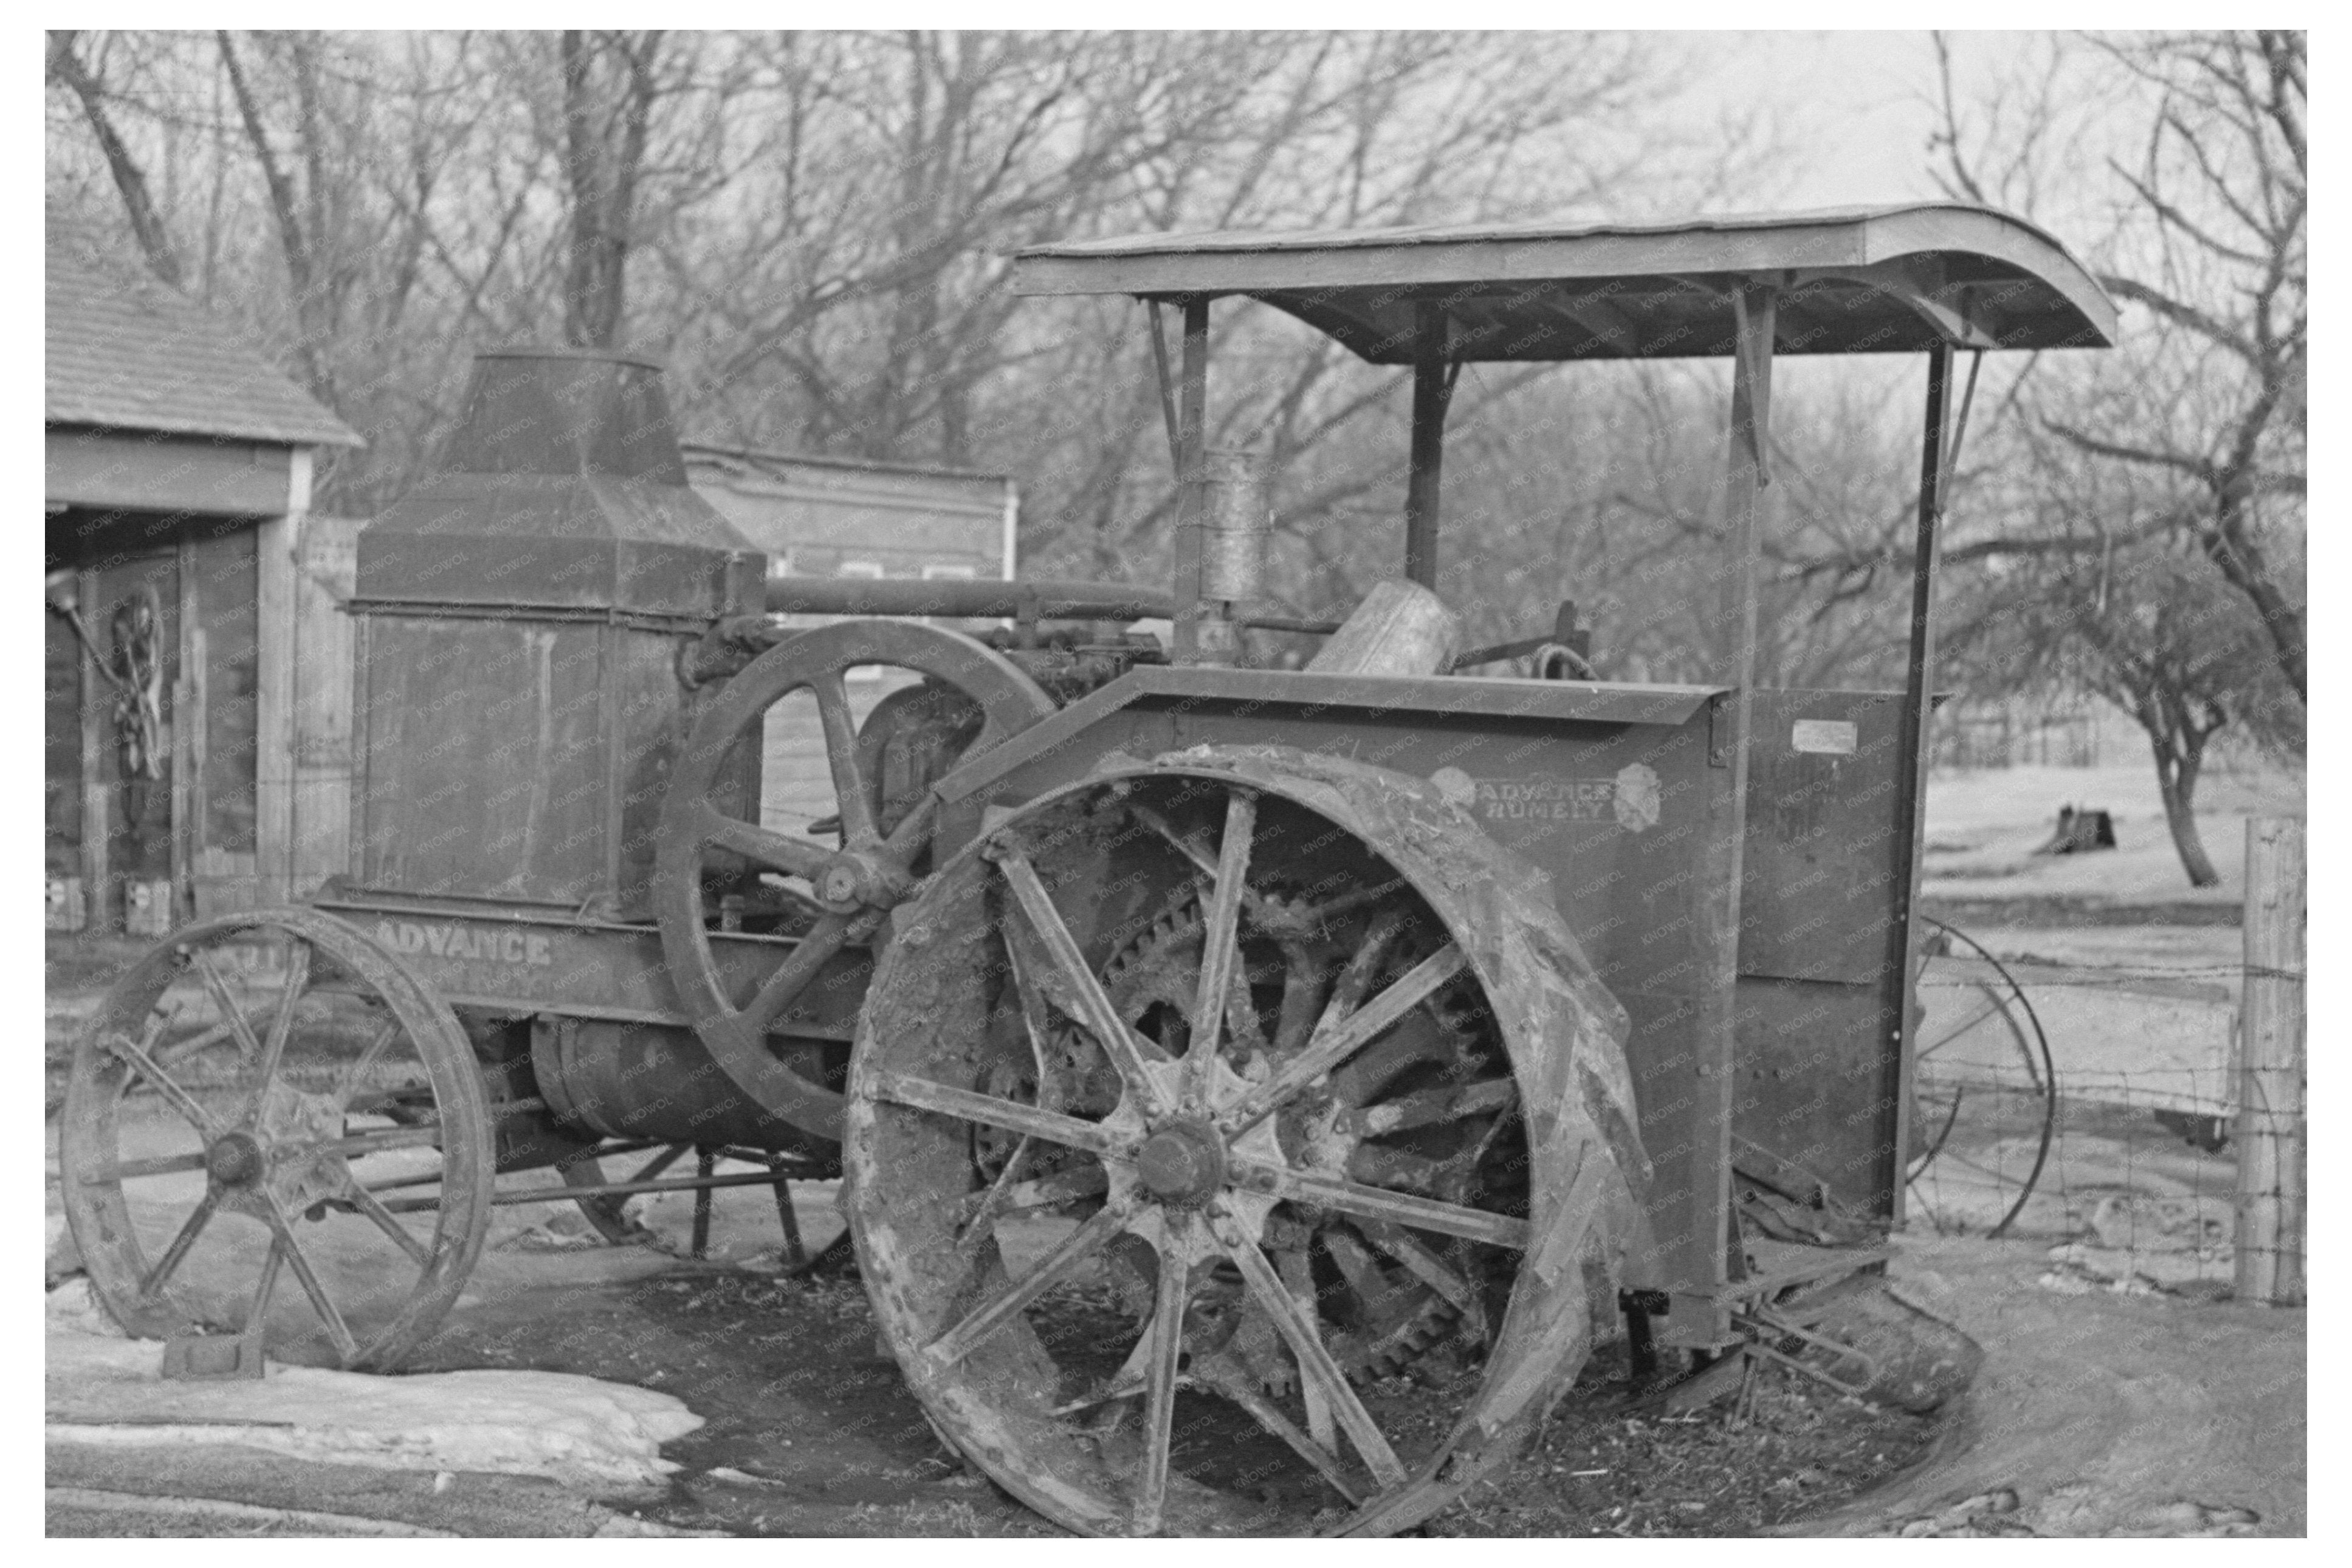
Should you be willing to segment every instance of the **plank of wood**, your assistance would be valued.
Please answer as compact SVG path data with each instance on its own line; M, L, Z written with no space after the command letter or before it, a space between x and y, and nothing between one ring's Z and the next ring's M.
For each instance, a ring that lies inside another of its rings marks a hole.
M253 784L256 805L254 856L260 900L274 903L290 898L294 829L294 788L295 686L299 656L295 546L304 521L296 514L263 521L256 533L256 738Z

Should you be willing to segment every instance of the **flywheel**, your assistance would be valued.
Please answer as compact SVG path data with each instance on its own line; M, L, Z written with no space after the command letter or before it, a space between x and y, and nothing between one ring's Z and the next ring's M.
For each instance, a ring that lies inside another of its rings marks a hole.
M1512 861L1435 788L1405 774L1283 748L1205 748L1114 767L1024 805L950 862L901 912L863 1011L848 1087L845 1158L852 1228L881 1331L938 1427L1004 1488L1067 1528L1097 1534L1386 1533L1416 1523L1512 1452L1574 1379L1589 1352L1647 1180L1623 1056L1625 1016L1591 974L1539 874Z

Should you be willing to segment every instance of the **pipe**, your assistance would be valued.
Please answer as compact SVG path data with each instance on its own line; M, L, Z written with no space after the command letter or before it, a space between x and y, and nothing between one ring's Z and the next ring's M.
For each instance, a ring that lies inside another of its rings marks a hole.
M765 586L768 613L892 616L932 616L951 618L1094 619L1113 621L1173 617L1175 605L1169 595L1129 584L1066 580L1008 582L970 579L870 579L788 576L770 579ZM1239 617L1239 624L1260 629L1328 635L1337 629L1338 622L1288 616L1252 615Z

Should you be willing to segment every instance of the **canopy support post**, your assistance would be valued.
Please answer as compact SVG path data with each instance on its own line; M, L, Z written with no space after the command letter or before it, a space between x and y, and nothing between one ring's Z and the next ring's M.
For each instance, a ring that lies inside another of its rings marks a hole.
M1209 344L1209 298L1195 295L1184 300L1179 410L1180 426L1178 525L1175 537L1174 611L1172 659L1179 664L1201 663L1200 617L1203 510L1202 479L1204 448Z
M1695 1001L1694 1059L1669 1085L1693 1100L1692 1136L1681 1172L1660 1169L1658 1186L1683 1193L1682 1235L1670 1244L1668 1278L1714 1284L1707 1294L1671 1291L1664 1342L1681 1347L1720 1350L1736 1340L1722 1287L1743 1272L1730 1225L1731 1150L1736 1089L1735 1026L1750 729L1758 646L1758 578L1765 489L1770 479L1768 457L1771 374L1778 289L1770 283L1743 279L1733 298L1735 361L1724 494L1725 565L1715 641L1724 661L1718 679L1733 689L1717 698L1719 741L1709 760L1730 774L1723 786L1708 791L1707 847L1694 890L1696 949L1701 966Z
M1448 372L1448 318L1444 303L1423 300L1416 303L1410 468L1406 509L1406 577L1434 591L1437 577L1442 464L1445 417L1453 383Z
M1879 1179L1893 1193L1895 1224L1902 1225L1906 1205L1914 1044L1911 1005L1916 953L1916 919L1924 842L1924 794L1931 756L1932 680L1935 652L1933 605L1940 557L1942 517L1948 499L1951 466L1948 458L1954 349L1945 342L1929 349L1914 560L1907 664L1900 726L1895 880L1900 903L1890 942L1887 996L1897 1049L1894 1079L1884 1089L1894 1110L1891 1136L1885 1141L1890 1162Z

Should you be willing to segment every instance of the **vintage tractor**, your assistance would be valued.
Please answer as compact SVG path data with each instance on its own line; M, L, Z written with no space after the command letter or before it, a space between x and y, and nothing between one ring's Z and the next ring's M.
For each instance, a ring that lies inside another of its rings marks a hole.
M772 581L686 482L655 369L614 354L485 353L446 468L361 535L351 873L306 907L200 921L157 946L111 990L78 1047L61 1135L66 1204L100 1297L131 1331L389 1367L427 1338L467 1278L493 1204L573 1199L616 1235L637 1192L835 1177L879 1330L939 1433L1015 1496L1076 1531L1394 1531L1511 1457L1623 1313L1636 1356L1716 1354L1802 1328L1790 1300L1884 1262L1908 1161L1910 994L1939 524L1958 429L1958 354L2104 345L2113 307L2055 241L1998 212L1927 205L1675 223L1142 237L1031 249L1013 270L1020 294L1126 293L1148 302L1182 504L1172 594L1108 584ZM1719 681L1672 686L1601 679L1573 623L1475 659L1526 658L1528 675L1465 675L1459 621L1434 595L1446 395L1465 363L1696 356L1733 361ZM1906 689L1895 693L1756 688L1757 547L1776 354L1922 352L1927 378ZM1374 363L1414 367L1404 568L1335 628L1260 613L1268 496L1255 459L1207 445L1212 301L1271 304ZM1249 626L1328 634L1305 669L1249 667ZM823 805L784 799L776 779L804 761ZM1160 308L1181 311L1178 373L1158 338ZM808 748L777 739L792 705L808 710ZM847 617L787 632L775 613ZM1129 623L1168 617L1170 647Z

